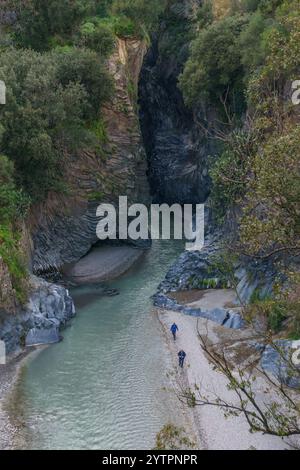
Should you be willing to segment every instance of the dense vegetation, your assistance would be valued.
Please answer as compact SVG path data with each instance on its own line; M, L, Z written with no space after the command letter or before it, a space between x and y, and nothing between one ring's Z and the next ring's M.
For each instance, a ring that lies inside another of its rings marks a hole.
M212 106L218 110L219 118L215 122L203 123L210 137L220 140L222 149L211 171L213 186L211 198L215 213L221 223L227 215L236 214L237 233L228 246L231 251L262 260L271 258L276 262L288 261L287 276L294 276L292 263L300 253L299 233L300 229L300 176L299 172L300 150L300 134L299 107L292 105L292 81L298 78L300 73L300 4L298 0L244 0L238 3L232 2L231 11L214 21L209 21L200 26L190 48L190 54L180 79L180 85L187 104L197 112L201 105ZM277 292L276 299L259 299L253 303L256 311L264 309L273 325L281 324L289 311L297 321L295 328L300 336L300 296L287 304L290 293ZM294 279L293 292L299 292L298 283Z
M58 0L22 0L3 0L0 5L0 80L4 81L7 87L6 106L0 106L0 255L8 266L19 300L24 300L25 296L23 282L25 275L24 261L20 255L19 242L22 223L31 205L44 200L50 191L68 191L63 177L69 156L84 148L100 151L101 139L98 129L103 127L101 116L102 105L111 97L114 91L112 80L107 71L106 60L113 51L117 37L135 37L147 39L165 4L160 0Z
M276 255L292 256L299 255L299 159L300 125L296 107L291 104L291 81L300 77L300 6L298 0L249 0L233 1L215 17L217 0L205 0L192 19L179 20L171 7L164 15L165 27L168 33L160 47L164 59L180 51L179 63L186 62L179 81L186 103L198 118L203 107L216 110L216 122L202 123L211 138L220 140L221 150L210 173L213 185L211 199L217 219L223 222L230 210L236 208L238 232L230 246L237 252L263 260ZM49 191L69 191L63 182L63 172L69 155L82 148L99 146L99 132L95 132L101 122L101 105L113 95L113 86L105 65L118 37L137 37L147 39L154 29L167 2L159 0L25 0L21 2L7 0L1 3L1 10L14 11L17 17L0 30L0 78L7 84L7 104L0 107L0 222L1 230L0 254L17 274L23 270L15 255L11 263L9 255L17 245L19 227L31 204L44 200Z

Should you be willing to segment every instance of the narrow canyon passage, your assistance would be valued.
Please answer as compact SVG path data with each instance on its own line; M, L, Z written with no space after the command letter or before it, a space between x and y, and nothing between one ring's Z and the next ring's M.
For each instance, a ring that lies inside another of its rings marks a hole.
M184 249L184 242L171 241L154 241L152 247L127 274L116 280L107 284L108 288L119 289L120 295L113 297L103 296L97 286L86 286L71 290L71 294L74 299L77 313L71 327L63 332L64 341L40 352L30 358L14 395L14 411L17 419L23 418L15 440L15 447L29 449L149 449L154 448L156 435L164 425L170 422L176 425L189 427L175 394L163 390L169 384L167 373L172 368L171 357L158 320L153 312L152 295L172 264ZM144 65L140 86L141 127L144 131L150 118L149 135L142 132L148 159L148 177L152 195L155 202L192 202L202 200L207 191L197 165L190 165L186 176L182 179L182 164L196 160L198 153L186 135L189 131L186 117L182 109L182 99L179 91L167 95L168 84L163 81L158 89L155 85L156 77L146 79L150 69L147 57ZM168 181L167 188L177 187L177 191L166 193L161 191L166 182L165 177ZM171 108L169 121L165 120L166 108ZM152 153L149 147L150 140L157 149ZM158 128L161 122L165 122L160 135ZM179 161L173 166L175 153ZM159 165L164 176L160 177ZM174 139L175 133L179 140Z

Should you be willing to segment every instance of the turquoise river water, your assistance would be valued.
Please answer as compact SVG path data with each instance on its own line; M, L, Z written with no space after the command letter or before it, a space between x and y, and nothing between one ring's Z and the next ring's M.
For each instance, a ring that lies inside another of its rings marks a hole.
M16 447L31 449L150 449L154 447L156 435L163 425L174 420L174 416L178 414L176 397L163 389L167 381L166 375L171 366L170 354L165 343L158 319L153 311L151 297L171 264L182 250L182 243L172 241L155 241L151 249L128 273L107 285L120 290L120 295L114 297L102 296L96 286L88 286L77 288L72 291L78 315L63 333L64 341L32 355L24 368L15 393L14 414L21 425Z

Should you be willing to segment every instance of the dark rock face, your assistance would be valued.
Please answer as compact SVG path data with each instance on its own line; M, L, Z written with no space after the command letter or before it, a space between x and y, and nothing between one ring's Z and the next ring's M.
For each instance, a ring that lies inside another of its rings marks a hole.
M161 29L154 40L152 46L145 59L141 75L139 90L140 114L141 127L148 160L148 174L152 195L155 202L178 203L197 203L204 202L208 195L210 187L210 180L208 174L208 167L207 156L213 152L211 141L207 140L201 130L195 123L192 112L185 107L182 95L178 87L178 78L187 57L188 41L171 55L161 52L161 44L173 41L169 37L168 25L162 22ZM172 13L174 21L183 22L189 20L191 3L198 3L185 1L174 5ZM186 3L186 8L181 4Z
M113 204L117 209L120 196L127 196L129 204L136 202L149 203L149 189L146 175L147 163L137 113L136 92L140 72L147 47L145 41L134 39L118 39L114 53L108 61L108 68L114 81L115 91L112 100L104 106L101 111L106 137L101 145L101 151L81 150L68 157L68 164L65 169L64 180L70 194L49 194L45 202L34 209L32 216L32 236L34 245L33 262L32 260L34 274L42 275L46 272L61 268L65 264L77 261L89 251L93 245L99 241L96 235L96 226L99 220L96 216L97 207L101 203Z
M261 300L272 294L274 282L279 274L271 263L267 262L262 262L258 263L252 260L246 265L241 264L239 268L237 269L235 274L239 281L237 288L239 296L243 303L248 304L252 296L256 293Z
M34 234L33 239L35 249L33 259L33 269L36 274L46 276L48 269L50 275L52 270L58 270L64 265L77 261L87 254L95 244L103 245L107 242L100 242L97 236L96 231L97 225L100 219L96 214L98 203L94 202L89 202L85 210L71 216L56 216L52 221L52 225L48 225L44 227L40 226L38 231ZM138 249L149 249L151 246L151 240L132 240L129 238L125 243ZM115 241L108 241L109 244L119 246L123 244L117 240ZM117 211L117 201L115 205Z
M185 251L181 255L171 267L167 273L164 279L158 287L158 292L164 293L195 289L220 288L232 287L224 275L215 267L214 258L220 250L219 246L221 238L220 234L217 233L208 237L206 241L206 246L200 251ZM238 296L243 304L249 303L253 294L255 294L262 299L271 294L275 280L281 278L282 282L285 278L277 271L271 261L258 262L254 260L241 260L236 267L235 273L235 277L237 281L237 290Z
M267 345L262 355L261 362L260 361L261 366L267 373L271 373L273 375L282 383L292 388L300 389L300 341L277 340L274 347L271 345Z
M26 306L22 311L15 315L5 315L4 319L0 325L0 339L5 342L7 354L20 351L25 346L40 344L49 344L60 340L59 330L65 326L69 320L75 316L75 309L74 304L68 292L64 287L51 284L33 276L32 282L33 286L33 291Z
M60 341L60 336L58 327L54 326L48 329L44 328L31 328L26 337L25 343L27 347L47 344L51 344L56 343Z
M212 264L212 258L218 251L217 239L211 238L206 242L206 246L200 251L184 251L168 271L165 278L158 287L158 292L165 293L175 291L173 292L184 290L212 288L219 288L230 287L225 280L221 278L219 273L214 268Z
M33 271L38 274L42 274L49 269L59 269L62 265L76 261L86 254L90 249L98 240L96 233L97 220L96 216L97 204L93 203L88 203L86 208L73 215L58 215L53 217L51 225L46 218L38 227L33 236L33 242L35 248L33 258Z
M4 4L6 3L5 1L3 5L1 1L0 4L0 26L3 25L12 25L16 23L17 19L17 12L12 9L12 6L6 5Z

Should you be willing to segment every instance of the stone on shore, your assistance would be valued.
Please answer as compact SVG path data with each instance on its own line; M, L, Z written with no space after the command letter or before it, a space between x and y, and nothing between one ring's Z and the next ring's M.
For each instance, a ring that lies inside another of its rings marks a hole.
M278 340L274 342L274 346L270 345L267 345L262 355L260 363L262 368L266 373L270 373L277 378L278 381L292 388L299 389L300 387L300 340L296 341L284 340Z
M75 316L75 309L73 301L69 294L68 290L61 286L49 283L32 275L31 282L32 291L27 305L17 315L6 315L0 326L0 339L5 342L7 354L20 352L26 346L37 344L47 344L55 342L58 338L58 331L66 325L70 319Z
M51 344L59 342L61 338L60 336L58 327L54 326L51 327L47 329L45 328L32 328L28 333L26 337L25 344L27 347L30 346L35 346L47 344Z

